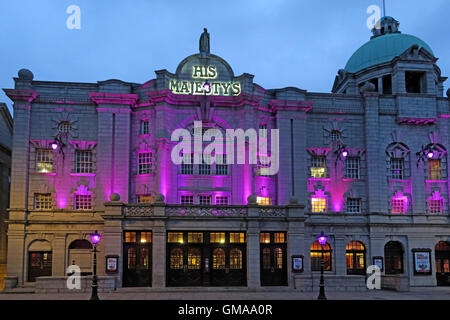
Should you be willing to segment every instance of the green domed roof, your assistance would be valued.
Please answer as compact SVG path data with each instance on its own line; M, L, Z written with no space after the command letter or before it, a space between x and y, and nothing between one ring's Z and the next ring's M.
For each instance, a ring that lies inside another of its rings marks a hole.
M354 73L366 68L382 63L388 62L400 55L413 45L417 44L420 48L424 48L432 54L434 55L430 47L423 41L415 36L399 33L391 33L373 38L362 46L354 53L346 64L345 69L347 72Z

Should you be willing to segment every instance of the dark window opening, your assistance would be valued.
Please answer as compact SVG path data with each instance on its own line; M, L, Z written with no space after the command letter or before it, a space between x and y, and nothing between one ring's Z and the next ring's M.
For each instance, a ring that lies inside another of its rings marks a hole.
M407 71L406 73L405 71L405 76L406 92L409 93L425 93L426 91L425 80L426 82L426 77L424 72L417 72Z
M378 92L379 87L378 84L378 78L375 78L368 81L373 84L374 84L375 88L375 92Z
M386 244L384 249L385 261L385 274L403 274L403 250L402 246L399 242L391 241Z
M387 76L383 76L382 80L383 90L383 94L392 94L392 76L390 75L385 75Z

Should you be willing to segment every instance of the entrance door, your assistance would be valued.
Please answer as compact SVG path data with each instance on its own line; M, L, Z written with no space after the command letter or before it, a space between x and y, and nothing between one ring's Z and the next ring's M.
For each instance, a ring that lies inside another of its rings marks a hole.
M211 263L210 270L210 284L213 286L246 286L246 269L245 252L246 244L245 233L241 232L208 232L209 244L208 249L210 253L210 259Z
M442 241L437 244L435 248L436 270L436 277L438 286L450 286L450 243Z
M29 252L29 266L28 281L35 282L37 277L44 276L52 276L52 251L47 251L45 252Z
M285 232L262 232L260 235L260 252L261 286L287 286L287 251L286 236Z
M187 247L177 246L168 246L168 265L167 280L168 286L202 286L202 251L200 247L191 245Z
M168 232L167 255L167 286L246 286L246 277L245 248L246 244L244 232Z
M126 231L125 234L125 238L123 248L124 265L123 268L123 287L146 287L151 286L152 278L152 261L151 232L146 231L144 232L140 232L134 231L130 232Z
M201 286L203 278L203 267L204 263L203 246L203 232L194 232L190 233L184 232L168 232L167 255L167 286Z

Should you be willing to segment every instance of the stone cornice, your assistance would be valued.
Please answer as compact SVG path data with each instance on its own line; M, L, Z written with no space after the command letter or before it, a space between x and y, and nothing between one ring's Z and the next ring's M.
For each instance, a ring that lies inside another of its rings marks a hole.
M173 105L184 105L189 106L196 105L200 104L201 100L205 98L205 96L201 95L189 95L175 94L168 90L161 90L159 91L147 92L148 97L151 104L154 105L160 102L164 102ZM246 105L258 106L260 101L263 97L249 94L243 93L238 96L206 96L206 98L208 101L212 102L214 106L238 107Z
M272 110L277 111L281 110L286 111L302 111L306 112L312 109L315 102L311 101L305 101L283 100L277 100L275 99L270 101L269 105Z
M90 93L89 94L90 98L97 104L111 104L126 105L130 105L134 107L139 97L135 94L128 94L106 93L100 93L92 92Z
M38 93L36 91L32 90L25 90L7 89L3 89L3 90L8 97L13 101L24 101L31 102L37 98L38 97Z

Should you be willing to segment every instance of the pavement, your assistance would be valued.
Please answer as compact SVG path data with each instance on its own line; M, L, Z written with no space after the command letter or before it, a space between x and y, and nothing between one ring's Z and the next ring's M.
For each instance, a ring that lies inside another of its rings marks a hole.
M205 290L201 288L196 288L180 290L169 290L159 291L146 288L128 288L124 289L119 289L114 292L104 293L100 292L98 295L101 300L219 300L223 301L234 300L316 300L319 292L301 292L292 290L258 291L254 292L239 290ZM334 292L326 291L327 300L450 300L450 287L412 287L409 292L399 292L383 290L369 290L362 292ZM43 294L18 292L16 293L4 293L0 292L0 300L88 300L90 297L90 293L49 293Z

